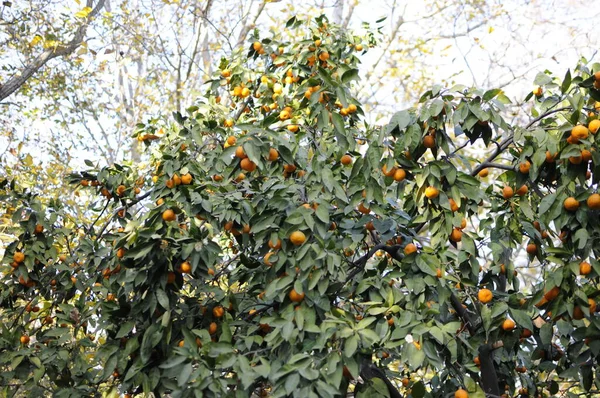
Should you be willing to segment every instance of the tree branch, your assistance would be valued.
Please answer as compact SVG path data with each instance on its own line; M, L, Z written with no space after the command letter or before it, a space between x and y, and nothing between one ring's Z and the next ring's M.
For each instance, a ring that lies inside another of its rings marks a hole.
M475 325L466 309L462 305L462 304L455 294L451 291L451 304L454 309L459 316L463 321L468 330L470 335L473 336L476 331Z
M362 270L363 270L367 262L377 251L382 250L388 253L395 259L399 261L403 260L403 255L399 254L400 245L388 246L385 244L379 244L374 246L363 256L350 264L355 269L349 273L346 283L351 280Z
M105 0L99 0L97 5L88 15L83 23L77 30L72 40L67 45L47 49L35 58L30 64L26 66L20 74L12 77L4 84L0 86L0 102L16 91L32 76L50 60L58 57L65 56L70 54L81 45L88 26L91 21L99 12L104 6ZM87 6L91 7L94 0L87 0Z

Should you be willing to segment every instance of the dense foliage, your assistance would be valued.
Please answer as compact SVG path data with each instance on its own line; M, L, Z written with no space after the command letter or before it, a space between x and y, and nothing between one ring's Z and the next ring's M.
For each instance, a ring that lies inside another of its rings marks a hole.
M41 204L36 195L7 180L0 183L2 206L12 217L18 239L8 247L2 263L0 384L6 395L96 396L104 392L182 396L344 396L352 388L360 396L430 396L539 395L597 393L599 389L600 321L595 314L599 275L600 197L596 192L600 173L596 137L600 104L600 65L583 62L563 79L540 73L531 99L533 119L508 123L504 118L509 101L501 91L435 86L421 97L419 108L398 111L386 126L369 126L363 120L364 111L352 92L360 55L376 42L362 39L319 18L312 27L292 18L287 26L307 33L302 41L255 35L243 54L220 61L219 74L208 84L206 95L183 114L174 113L175 125L159 121L138 125L135 138L146 144L156 172L140 176L135 165L115 165L72 175L73 186L99 195L90 211L100 219L106 211L113 214L108 223L82 225L59 203Z

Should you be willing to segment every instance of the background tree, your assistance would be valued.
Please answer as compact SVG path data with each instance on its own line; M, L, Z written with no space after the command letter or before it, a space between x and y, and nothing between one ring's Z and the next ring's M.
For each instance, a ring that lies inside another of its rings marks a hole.
M311 25L292 18L286 26L294 35L266 35L254 30L240 53L221 61L203 97L183 112L174 112L174 125L159 120L137 124L136 138L150 149L152 175L121 163L74 174L70 181L81 190L100 196L87 212L92 223L84 223L59 201L46 203L8 179L2 182L2 202L15 224L9 233L19 237L8 246L3 260L1 380L7 395L91 395L124 393L184 396L347 396L468 396L597 394L598 319L596 312L600 196L597 191L600 65L585 62L561 79L544 72L535 77L539 88L526 99L533 105L533 118L524 124L509 124L502 115L510 101L501 91L434 86L420 97L420 106L397 112L384 127L369 124L354 87L359 79L358 58L373 42L373 35L357 36L320 16ZM515 265L525 245L528 268L538 267L539 282L524 286Z

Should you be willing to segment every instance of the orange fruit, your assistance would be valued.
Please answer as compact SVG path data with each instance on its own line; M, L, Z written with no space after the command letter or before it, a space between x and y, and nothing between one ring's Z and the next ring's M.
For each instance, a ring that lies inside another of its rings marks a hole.
M600 81L600 71L598 71L594 73L594 77L595 81Z
M573 312L573 319L578 320L579 320L583 319L585 315L584 314L582 310L579 306L575 306Z
M591 195L590 195L587 200L587 205L589 209L594 210L600 210L600 194L596 193L595 193Z
M34 229L34 234L41 234L43 232L44 228L41 224L37 224Z
M187 274L191 273L192 269L191 265L188 261L184 261L181 265L181 272Z
M404 249L404 253L405 255L409 255L416 252L418 250L416 245L412 243L408 243L405 247Z
M522 338L528 338L532 336L532 331L528 329L523 329L520 336Z
M460 242L462 238L462 232L460 229L456 228L454 228L450 235L450 237L449 239L453 242Z
M293 164L288 164L284 165L284 171L289 173L293 173L296 169L296 166Z
M588 126L589 131L593 134L596 134L600 128L600 121L599 119L595 119L590 122Z
M225 311L223 307L221 306L217 306L213 308L212 313L215 318L219 318L223 317Z
M234 120L232 119L225 119L223 123L224 127L229 127L227 128L233 127L234 123Z
M180 175L174 174L173 178L172 176L172 180L174 184L175 185L177 186L182 184L180 183L182 182L180 177L178 176Z
M273 252L268 252L264 257L263 261L266 266L270 267L274 264L270 261L270 257L276 253Z
M235 151L235 156L238 158L242 159L247 158L247 156L245 152L243 147L242 146L238 146Z
M288 295L291 301L297 303L302 302L305 296L305 293L299 293L294 289L292 289Z
M456 203L452 198L447 199L449 200L450 208L452 212L456 212L459 208L459 207Z
M520 196L524 196L528 192L528 188L527 185L522 185L516 192L516 194Z
M588 128L582 125L577 125L572 128L571 132L571 136L577 139L587 139L588 137L589 132Z
M551 301L558 297L558 296L560 293L560 289L557 285L550 290L545 293L543 297L548 301Z
M538 86L539 87L534 88L532 92L536 97L539 97L543 95L543 90L542 88Z
M277 150L273 148L270 148L268 158L269 161L275 161L279 158L279 154Z
M563 204L565 209L569 211L576 211L579 207L580 204L579 203L574 197L567 197L569 198L565 199Z
M400 182L404 180L406 176L406 172L402 169L400 168L396 170L393 176L393 177L395 181Z
M286 127L289 132L295 133L299 130L299 126L296 124L291 124Z
M364 203L360 203L357 209L360 213L364 214L368 214L370 213L370 209L366 207L365 207Z
M554 163L555 161L555 157L558 155L556 154L553 155L550 151L546 151L546 155L545 159L547 163Z
M174 272L169 272L167 275L167 283L170 284L174 283L175 281L176 276Z
M464 217L461 221L460 229L462 229L466 228L467 224L467 221Z
M488 176L489 174L489 170L486 168L485 168L481 170L478 174L479 177L484 178Z
M268 245L271 249L276 250L280 249L282 244L281 240L279 239L277 239L277 242L275 244L270 241L269 240Z
M534 243L529 243L526 248L526 252L529 254L533 255L537 253L537 245Z
M119 248L117 251L116 255L118 258L122 258L126 254L126 250L123 248Z
M215 334L217 331L218 326L217 325L215 322L211 322L209 326L209 334Z
M436 270L436 276L438 279L442 277L443 275L443 273L441 269L439 268L437 269Z
M591 273L592 269L591 264L587 262L581 262L579 265L579 271L580 275L587 275Z
M187 173L181 176L181 178L182 184L186 185L190 185L192 181L193 178L191 174L189 173Z
M465 390L461 388L456 391L454 397L457 398L468 398L469 396L468 392Z
M429 199L433 199L439 196L439 190L436 188L432 186L430 186L426 188L425 192L425 196Z
M239 183L240 182L246 179L246 175L243 173L239 173L237 177L236 176L235 181Z
M17 263L20 263L24 261L25 257L24 253L20 252L15 252L13 256L13 260Z
M434 148L435 146L435 139L434 137L430 135L426 135L423 139L423 144L425 148Z
M395 175L396 169L395 167L394 167L389 170L387 170L387 165L383 165L381 171L382 169L382 173L387 177L392 177Z
M306 240L306 236L303 232L299 231L296 231L292 232L289 238L292 244L296 246L302 245Z
M514 321L510 319L505 319L502 325L502 329L505 331L512 331L516 326L515 322Z
M342 165L350 165L352 162L352 157L349 155L346 154L341 157L340 161Z
M585 149L584 148L581 152L581 157L583 161L587 162L591 160L592 160L592 154L589 150Z
M175 212L171 209L167 209L162 213L162 217L164 221L168 222L176 220L176 216Z
M240 161L240 168L246 171L251 172L255 170L257 166L256 165L256 164L249 159L247 158L245 158Z
M318 57L321 61L325 61L329 59L330 56L328 52L326 51L322 52L321 52Z
M222 181L223 179L224 178L220 175L215 175L212 177L213 181L218 182Z
M503 198L508 200L514 196L514 192L512 188L508 186L505 186L502 191Z
M484 288L479 290L478 294L478 298L481 303L485 304L491 302L493 298L493 294L492 291L486 288Z
M21 344L25 345L29 343L30 341L30 337L27 335L22 335L20 338L20 340Z
M480 366L481 363L480 360L479 356L476 356L474 359L474 363L478 366Z
M589 309L590 313L592 313L596 312L596 308L597 308L595 300L591 299L593 298L588 298Z
M577 155L579 156L573 156L569 157L569 162L572 164L577 165L581 164L583 159L581 155Z
M530 167L531 167L531 163L528 161L524 161L526 162L520 163L519 168L520 173L525 174L529 173Z

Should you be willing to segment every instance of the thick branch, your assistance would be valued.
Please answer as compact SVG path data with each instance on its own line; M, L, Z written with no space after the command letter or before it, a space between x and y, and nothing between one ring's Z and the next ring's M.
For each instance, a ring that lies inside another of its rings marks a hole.
M384 371L379 368L371 363L365 363L363 362L360 373L361 377L366 381L375 378L379 378L385 383L388 388L390 398L402 398L402 396L397 389L391 382L387 377Z
M500 392L498 379L492 356L493 349L500 347L503 344L500 342L493 345L487 344L481 345L479 348L479 355L481 366L481 380L483 387L483 389L487 396L500 396Z
M363 256L350 264L354 269L349 274L346 282L351 280L359 273L363 270L367 262L377 251L382 250L390 254L395 260L401 261L403 257L399 252L401 245L388 246L384 244L379 244L374 246Z
M452 291L451 296L451 304L454 309L459 316L463 321L468 330L470 335L473 336L476 331L475 325L466 309L462 305L462 304L455 294Z
M52 59L70 54L81 45L88 26L93 17L97 15L104 5L105 0L99 0L97 5L88 15L83 23L77 30L72 40L66 45L48 49L39 55L28 65L24 69L21 73L10 78L7 82L0 86L0 102L16 91L32 76L49 61ZM87 0L87 6L91 8L93 0Z

